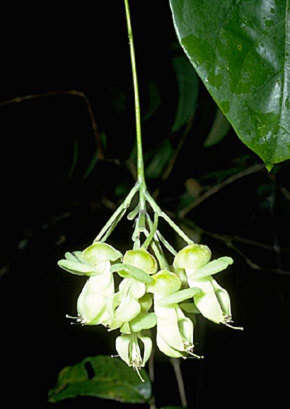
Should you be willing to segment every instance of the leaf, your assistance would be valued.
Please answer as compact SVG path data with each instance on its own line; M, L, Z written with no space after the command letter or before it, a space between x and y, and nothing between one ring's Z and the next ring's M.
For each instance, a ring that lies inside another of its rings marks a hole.
M205 148L206 147L210 147L218 143L226 136L229 131L231 127L230 123L228 121L221 111L218 108L215 118L214 122L210 131L204 143Z
M147 374L145 370L140 370L144 383L141 382L136 372L120 360L115 358L99 355L100 356L86 358L76 365L63 368L59 374L56 387L49 391L49 402L57 402L69 398L73 398L79 396L91 396L106 399L110 399L128 403L147 403L151 396L151 385ZM90 377L86 367L90 367L93 376Z
M140 269L131 265L123 263L119 263L114 265L111 267L111 272L117 272L121 277L128 278L133 278L137 280L138 281L145 283L150 283L154 280L147 273Z
M173 59L173 66L176 73L178 86L179 96L177 110L174 122L172 128L172 132L176 132L186 124L190 119L193 115L195 111L197 103L198 91L198 78L194 70L188 60L185 56L181 55Z
M173 153L173 148L171 142L166 139L160 146L150 162L146 168L146 177L151 178L156 178L160 177L162 172L164 168L171 158Z
M290 31L289 0L272 1L264 0L255 1L221 0L170 0L174 23L179 41L188 57L210 93L243 142L262 158L269 170L275 164L290 158L290 139L289 135L290 119Z

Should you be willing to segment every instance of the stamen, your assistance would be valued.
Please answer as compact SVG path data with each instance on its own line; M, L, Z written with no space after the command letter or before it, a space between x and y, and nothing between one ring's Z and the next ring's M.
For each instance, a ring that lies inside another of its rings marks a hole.
M78 320L79 320L79 317L72 316L68 314L66 314L65 317L69 319Z
M242 327L238 327L231 325L227 322L224 322L223 324L228 327L232 329L237 330L243 331L245 329Z
M200 356L190 351L187 351L189 355L190 355L194 358L199 359L204 359L204 356Z

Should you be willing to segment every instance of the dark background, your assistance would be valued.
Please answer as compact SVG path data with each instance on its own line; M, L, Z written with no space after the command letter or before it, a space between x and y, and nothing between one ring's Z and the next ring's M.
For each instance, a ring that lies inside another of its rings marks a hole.
M47 391L54 386L59 370L90 355L114 353L114 337L102 328L83 328L71 325L65 318L66 313L75 314L75 305L83 280L60 271L55 263L68 250L82 249L92 241L112 211L111 207L121 199L134 181L126 163L134 143L134 111L128 43L122 1L72 4L63 10L48 4L31 10L19 6L2 14L1 102L17 97L59 91L59 95L0 105L1 163L1 277L0 281L1 325L1 401L7 396L11 404L27 404L31 407L58 408L121 408L127 405L89 398L81 398L56 404L47 404ZM220 275L220 282L230 291L236 324L246 327L243 333L214 325L201 319L196 341L198 351L207 357L201 362L189 360L182 363L190 408L206 408L212 406L230 408L237 405L280 405L288 399L290 277L289 248L289 199L285 195L285 189L289 189L289 161L275 168L270 176L265 170L245 177L223 189L189 213L188 218L207 231L230 236L237 235L270 245L270 250L239 243L240 254L212 236L204 234L200 239L212 248L215 257L229 255L235 259L234 267ZM149 107L148 84L153 81L157 84L162 102L156 113L143 124L144 151L152 152L168 137L177 146L180 134L171 135L170 131L177 105L178 91L171 58L182 53L177 44L168 3L163 1L131 2L142 106L144 113ZM151 191L160 188L159 203L165 209L175 213L185 189L185 181L191 177L207 189L219 182L219 171L261 163L259 158L240 142L232 130L219 145L207 149L202 146L211 126L217 107L200 83L199 101L192 129L168 180L153 179L148 182ZM167 359L157 353L155 390L158 406L179 403L174 374ZM106 132L105 160L98 160L90 175L83 179L97 146L86 104L81 97L60 93L71 90L81 91L89 98L99 131ZM123 251L131 246L130 225L122 224L112 237L112 243ZM244 254L264 269L252 269ZM78 153L74 163L74 150L77 143Z

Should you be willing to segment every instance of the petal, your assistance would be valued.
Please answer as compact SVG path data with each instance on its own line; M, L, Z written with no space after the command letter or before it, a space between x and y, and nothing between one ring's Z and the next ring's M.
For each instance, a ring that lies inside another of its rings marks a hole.
M199 279L203 278L216 274L225 269L230 265L233 264L233 259L229 257L222 257L220 258L212 261L207 264L203 267L198 270L194 273L195 278Z
M137 315L134 319L130 321L130 327L133 332L139 332L142 330L149 329L155 327L157 322L156 314L154 313L147 313L141 312L141 313Z
M91 264L95 265L96 264L103 261L115 261L121 258L122 256L121 252L115 249L111 246L105 243L100 242L96 242L84 250L82 254L85 260Z
M91 276L87 281L79 297L78 296L77 307L78 313L84 323L91 325L100 324L98 323L108 324L112 320L113 314L114 283L112 275L108 269L102 274Z
M141 335L138 335L138 337L142 342L144 346L143 357L142 364L143 368L150 357L152 350L152 341L150 337Z
M125 253L123 261L125 264L129 264L143 270L148 274L152 274L156 273L157 269L157 262L153 256L146 250L141 248L142 249L129 250Z
M161 312L159 308L158 314L155 307L155 312L157 316L157 335L164 339L169 346L180 351L184 351L184 345L179 330L177 316L175 308L162 308L162 315L159 313Z
M193 296L201 292L202 291L201 289L197 287L192 287L194 288L189 288L182 290L176 292L172 294L165 297L163 297L159 300L159 304L162 306L166 306L174 304L177 304L188 299L193 298Z
M59 267L66 271L71 273L72 274L83 276L83 275L88 276L94 274L94 267L88 264L84 264L77 261L65 259L60 259L57 263Z
M181 281L176 274L166 270L162 270L156 274L151 278L153 278L153 282L148 285L148 291L152 292L152 293L164 296L171 294L177 291L178 291L181 286Z
M141 309L140 304L134 299L130 297L127 297L122 299L121 303L115 312L114 319L116 321L122 323L130 321L134 318L140 313Z
M184 317L178 320L178 325L180 333L183 339L183 341L187 349L192 347L193 345L193 339L194 327L192 322L190 319L190 318L184 316Z
M146 287L144 283L136 280L132 278L126 278L121 281L119 288L119 291L126 296L127 295L130 297L137 299L141 298L145 293L146 289Z
M183 357L183 354L176 350L170 347L160 334L157 333L157 335L156 342L159 349L162 352L166 355L173 358L178 358Z
M206 278L194 281L191 276L189 280L190 286L201 288L202 292L198 293L194 296L194 302L196 306L204 317L216 323L220 323L224 321L223 317L223 313L217 298L213 287L211 278Z
M230 297L227 291L223 288L213 279L212 282L215 292L217 298L221 307L223 313L225 317L231 318L231 304Z
M131 336L129 335L121 335L116 338L116 348L117 352L122 360L125 361L128 366L130 366L131 365L129 351L130 350Z
M152 282L152 278L151 277L148 273L141 269L136 267L129 264L121 263L117 263L112 266L111 269L112 272L117 272L121 277L126 278L131 278L143 283L148 283L148 284Z
M209 261L211 257L211 252L209 248L205 245L194 244L190 244L178 252L174 260L174 268L190 269L194 271L206 265Z

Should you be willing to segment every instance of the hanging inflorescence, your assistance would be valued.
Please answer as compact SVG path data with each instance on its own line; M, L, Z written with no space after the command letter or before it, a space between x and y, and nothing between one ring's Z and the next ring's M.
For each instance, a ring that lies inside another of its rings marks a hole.
M136 222L132 238L134 246L123 254L105 242L128 208L133 197L140 188L138 183L103 228L92 245L83 250L65 254L65 258L57 262L61 268L73 274L89 277L88 278L78 298L76 320L83 325L103 325L110 331L117 330L121 333L116 337L116 349L121 359L137 370L145 365L151 354L152 348L151 329L156 327L156 342L160 351L172 358L201 357L194 352L194 328L196 324L196 315L201 314L212 322L240 329L232 326L231 304L228 292L218 284L213 275L227 268L234 261L229 257L222 257L211 261L211 250L205 245L193 243L157 205L152 197L145 191L145 210L140 211L140 205L127 215ZM164 217L177 232L187 241L187 245L177 253L173 247L161 234L158 229L158 217ZM154 210L154 223L146 209L146 201ZM173 263L169 263L164 252L164 247L172 253ZM116 281L116 273L121 279Z

